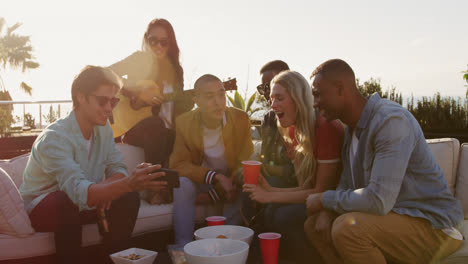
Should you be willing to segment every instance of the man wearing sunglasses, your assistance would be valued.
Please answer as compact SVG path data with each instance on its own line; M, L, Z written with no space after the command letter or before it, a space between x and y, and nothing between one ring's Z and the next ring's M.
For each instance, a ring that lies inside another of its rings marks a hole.
M270 111L265 114L262 124L262 144L261 155L263 164L262 169L262 173L271 185L278 187L293 187L296 183L296 178L294 175L294 169L290 159L288 157L282 137L278 131L275 112L274 111ZM273 78L282 71L289 70L289 66L283 61L279 60L275 60L267 63L261 68L260 72L262 84L257 86L257 91L264 96L267 101L270 102L270 83Z
M23 183L20 190L33 227L36 232L54 232L57 263L80 263L81 225L99 222L100 232L103 237L105 263L111 263L108 254L130 247L129 243L139 209L139 196L137 192L144 189L159 190L165 187L168 182L152 181L165 173L155 172L161 165L141 164L129 176L121 154L115 146L112 131L107 121L118 100L115 96L121 85L121 79L109 69L87 65L73 81L71 92L74 109L68 116L55 122L44 129L33 144L32 151L25 170Z

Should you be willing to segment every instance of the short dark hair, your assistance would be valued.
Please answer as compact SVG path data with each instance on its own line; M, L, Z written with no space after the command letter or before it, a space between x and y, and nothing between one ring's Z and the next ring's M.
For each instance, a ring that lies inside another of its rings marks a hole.
M195 92L198 92L202 86L209 82L217 81L222 82L219 78L214 75L210 74L205 74L197 79L194 85L194 88Z
M71 92L73 104L73 108L76 109L79 105L77 98L77 94L81 93L85 95L88 95L97 90L99 86L104 85L109 85L118 87L120 89L122 86L122 80L111 70L107 68L96 66L88 65L83 68L80 72L74 79L72 86Z
M341 73L348 74L355 78L355 76L354 72L347 62L343 61L345 60L338 59L332 59L326 61L318 66L312 73L310 77L311 78L321 73L324 77L333 74Z
M267 63L260 69L260 74L263 74L264 72L271 71L271 70L281 72L287 70L289 70L289 68L288 64L281 60L275 60Z

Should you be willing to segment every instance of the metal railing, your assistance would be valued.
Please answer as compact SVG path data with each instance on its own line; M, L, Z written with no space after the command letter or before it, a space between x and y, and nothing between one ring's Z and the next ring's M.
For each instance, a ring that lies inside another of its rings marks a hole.
M10 101L0 100L0 106L3 105L23 105L23 125L25 125L26 117L25 119L26 111L25 106L31 104L38 104L39 106L39 127L42 128L42 105L45 104L58 104L58 117L60 118L61 115L60 106L61 103L72 103L72 100L55 100L35 101Z

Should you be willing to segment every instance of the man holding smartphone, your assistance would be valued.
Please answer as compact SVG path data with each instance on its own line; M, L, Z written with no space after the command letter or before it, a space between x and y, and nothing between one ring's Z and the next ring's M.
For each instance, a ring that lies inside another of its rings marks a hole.
M118 101L116 94L121 87L121 79L109 69L93 66L86 66L74 79L71 91L74 109L68 116L49 125L35 140L24 174L24 180L20 188L32 225L36 232L54 232L56 252L56 263L80 263L81 233L81 225L97 222L97 217L102 224L100 230L103 237L105 263L112 263L107 255L129 247L130 238L136 221L140 202L137 191L145 189L158 190L166 187L167 182L154 180L165 175L164 172L154 172L162 167L145 163L139 165L129 176L121 153L115 146L112 131L107 120Z
M253 146L251 137L249 117L246 113L236 108L226 107L226 92L220 79L213 75L208 74L201 76L194 84L195 94L194 101L199 107L176 118L176 138L173 152L170 158L170 167L180 172L180 188L174 190L174 214L175 244L183 245L193 240L195 212L195 203L198 193L208 194L211 200L217 204L223 206L223 213L227 218L225 223L238 225L242 223L239 212L241 202L238 195L241 191L237 186L240 176L241 161L249 159L253 152Z

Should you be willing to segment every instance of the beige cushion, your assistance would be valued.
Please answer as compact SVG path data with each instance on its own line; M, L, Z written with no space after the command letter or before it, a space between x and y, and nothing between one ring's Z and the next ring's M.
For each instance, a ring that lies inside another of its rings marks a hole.
M458 173L456 185L456 198L461 202L464 214L465 214L465 219L468 219L468 144L464 142L461 146L460 155L460 160L458 169Z
M455 193L456 175L458 164L459 155L459 151L460 145L458 140L453 138L442 138L440 139L431 139L427 140L429 146L439 165L443 171L447 180L449 188L453 194Z
M13 236L22 237L27 236L34 233L29 217L24 207L24 203L18 190L11 178L1 167L0 170L0 234L4 234Z
M464 264L468 263L468 244L466 240L465 239L462 243L462 244L458 250L454 253L441 261L440 263L443 264ZM468 238L468 220L464 220L463 228L459 229L461 233L462 233L464 238Z

